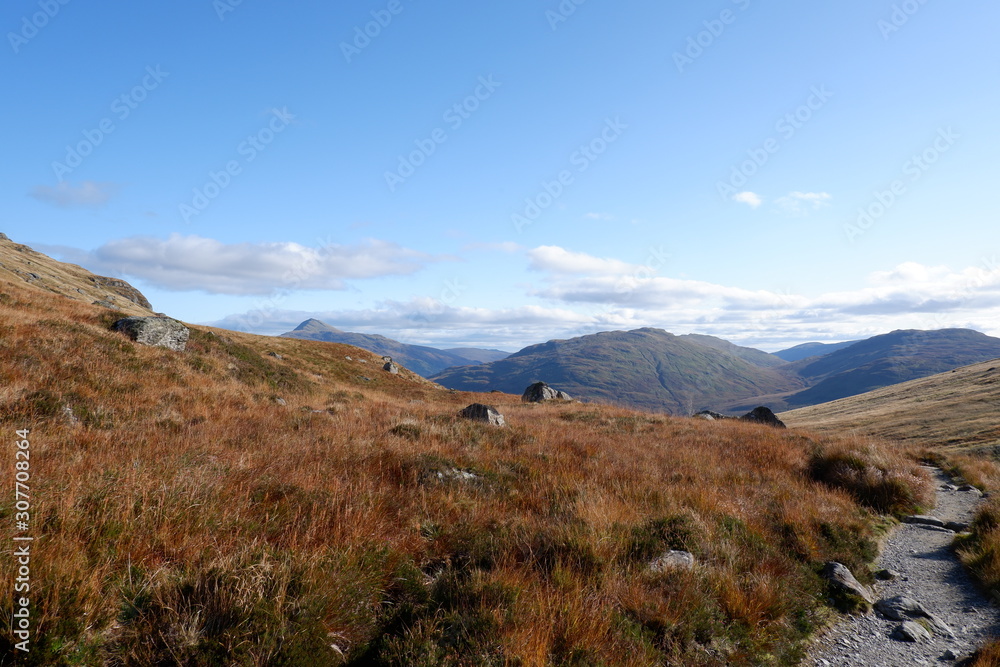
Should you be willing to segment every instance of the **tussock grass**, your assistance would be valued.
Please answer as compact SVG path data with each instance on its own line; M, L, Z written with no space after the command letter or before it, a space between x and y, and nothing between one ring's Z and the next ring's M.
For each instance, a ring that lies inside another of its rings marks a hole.
M601 405L526 405L512 395L448 392L404 372L397 377L381 371L378 357L347 346L198 329L184 354L137 346L109 329L105 311L9 285L1 303L0 428L31 428L33 533L32 590L35 664L450 665L652 665L795 664L803 639L823 618L827 591L818 574L825 560L840 560L858 573L874 553L875 512L913 511L923 503L928 485L911 459L879 441L819 437L744 423L674 419ZM457 410L475 401L497 405L510 427L497 429L458 419ZM669 549L691 550L698 562L692 571L651 572L648 562ZM5 558L0 569L0 599L9 613L14 566ZM0 519L11 520L12 499L0 498Z

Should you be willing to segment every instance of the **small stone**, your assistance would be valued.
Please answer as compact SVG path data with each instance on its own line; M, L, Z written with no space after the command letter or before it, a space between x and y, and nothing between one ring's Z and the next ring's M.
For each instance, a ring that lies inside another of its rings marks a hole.
M275 352L272 351L267 353L269 357L270 356L278 360L283 360L283 356Z
M940 659L944 661L952 661L957 660L958 656L953 650L947 649L941 654Z
M970 524L962 522L950 521L946 522L944 527L949 530L956 532L964 532L968 530Z
M280 397L275 397L274 400L275 403L280 406L286 406L287 404L286 400Z
M884 568L876 571L874 574L874 578L884 581L891 581L899 578L900 574L893 570Z
M912 621L905 621L895 628L891 634L891 638L902 641L916 642L930 638L930 633L920 625Z

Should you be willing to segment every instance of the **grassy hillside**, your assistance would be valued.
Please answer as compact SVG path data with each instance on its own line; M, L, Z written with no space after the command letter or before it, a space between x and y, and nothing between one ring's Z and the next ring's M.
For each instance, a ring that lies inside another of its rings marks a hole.
M830 433L858 432L931 447L941 451L960 449L997 450L1000 446L1000 358L832 402L782 413L780 417L790 426Z
M0 282L25 283L43 291L87 303L99 302L127 315L150 315L152 306L140 292L123 280L95 275L78 266L57 261L24 245L12 241L0 233ZM29 290L26 294L34 293Z
M798 381L775 369L762 367L709 345L656 329L640 329L628 332L607 332L531 346L500 361L478 366L449 369L431 378L450 388L479 391L497 390L519 394L532 382L543 381L577 398L638 407L651 411L689 415L703 409L713 409L734 398L792 390L803 386Z
M828 616L825 587L817 574L826 559L840 559L865 579L864 561L873 554L877 512L911 511L927 500L928 482L905 454L874 440L827 438L736 422L707 423L599 406L521 404L516 395L450 393L406 371L395 377L378 369L378 358L355 348L286 338L266 338L196 327L186 352L143 347L108 329L115 316L105 309L56 296L19 281L0 284L0 425L12 441L16 429L30 429L32 652L21 661L39 665L501 665L710 665L793 664L803 638ZM497 404L510 426L499 430L457 418L458 409L476 400ZM698 561L691 571L651 572L646 563L668 549L688 549ZM10 614L15 562L4 558L0 563L0 611ZM0 519L13 528L14 495L0 495ZM0 655L11 655L10 636L2 634Z

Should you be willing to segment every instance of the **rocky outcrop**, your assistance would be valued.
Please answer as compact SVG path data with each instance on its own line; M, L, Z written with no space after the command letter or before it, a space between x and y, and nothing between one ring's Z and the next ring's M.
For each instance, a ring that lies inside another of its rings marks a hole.
M786 425L768 408L763 406L759 406L738 419L767 425L778 428L786 428Z
M476 403L468 406L460 411L460 416L467 419L487 423L496 426L501 427L505 426L505 418L495 407L482 404Z
M694 418L702 419L708 421L712 421L730 419L732 418L710 410L703 410L691 416Z
M392 374L399 374L399 367L393 362L391 357L387 356L382 356L384 363L383 370Z
M113 330L126 333L133 340L141 344L165 348L176 351L184 351L191 331L178 321L165 317L140 317L134 316L118 320L112 326Z
M98 286L114 293L144 308L151 310L152 308L150 303L140 291L124 280L95 275L90 277L90 281Z
M541 402L549 400L571 400L570 396L561 391L555 390L544 382L536 382L525 389L520 399L524 402Z
M954 633L948 625L938 617L930 612L917 601L905 596L895 596L895 597L879 600L875 605L876 610L884 616L890 619L907 622L915 620L920 621L936 634L954 638Z

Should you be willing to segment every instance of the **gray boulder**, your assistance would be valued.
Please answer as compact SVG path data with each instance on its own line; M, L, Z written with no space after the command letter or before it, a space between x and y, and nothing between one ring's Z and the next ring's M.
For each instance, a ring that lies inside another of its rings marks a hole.
M133 340L141 344L165 348L176 351L184 351L191 331L178 321L165 317L140 317L134 316L118 320L112 326L112 330L124 332Z
M822 572L822 576L830 582L833 586L842 590L850 594L856 595L861 597L870 604L874 602L874 596L871 590L857 581L855 577L847 567L840 563L831 561L826 563Z
M778 428L786 428L786 426L768 407L760 406L738 418L743 420L767 425Z
M476 403L468 406L460 411L460 416L474 421L478 421L501 427L505 426L505 420L502 414L494 407L482 404Z
M520 399L524 402L541 402L549 400L571 400L570 396L561 391L555 390L544 382L537 382L526 388Z
M904 596L897 596L880 600L874 605L880 614L892 620L904 621L918 619L924 620L936 634L954 637L954 633L948 625L938 617L930 612L917 601Z
M659 573L671 570L689 570L693 569L695 562L694 556L690 552L677 550L671 550L653 560L648 566L651 571Z
M383 365L383 369L391 374L399 374L399 367L393 362L390 360Z
M702 419L708 421L712 421L729 419L731 418L721 414L710 410L703 410L691 416L694 418Z

